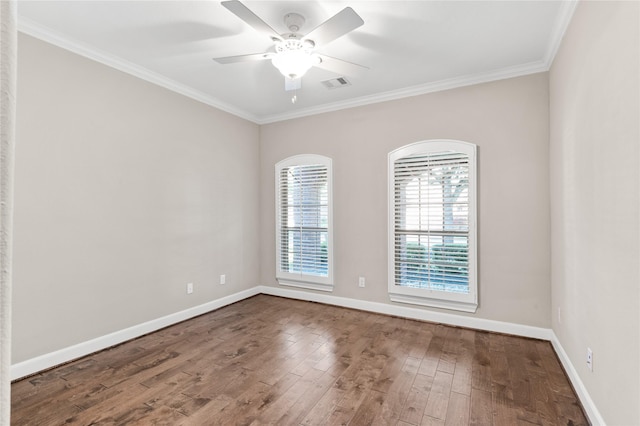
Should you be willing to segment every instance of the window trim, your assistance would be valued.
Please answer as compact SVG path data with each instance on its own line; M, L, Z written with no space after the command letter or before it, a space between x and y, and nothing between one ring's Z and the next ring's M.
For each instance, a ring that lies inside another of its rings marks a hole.
M280 285L290 286L308 289L326 291L330 292L333 291L334 278L333 257L333 196L332 159L325 156L314 154L300 154L283 159L275 165L275 190L276 194L275 198L276 206L275 210L276 262L276 279ZM321 164L327 168L327 201L328 205L327 224L327 277L302 274L298 274L281 271L281 251L282 245L281 238L281 208L280 175L281 170L287 167L309 165L316 165Z
M468 312L476 312L478 304L477 253L477 146L471 143L457 140L438 139L421 141L406 145L390 152L388 157L388 291L391 301ZM462 294L431 289L425 289L397 286L395 281L395 181L394 164L396 160L413 155L439 151L456 151L469 155L469 231L468 235L469 241L469 294Z

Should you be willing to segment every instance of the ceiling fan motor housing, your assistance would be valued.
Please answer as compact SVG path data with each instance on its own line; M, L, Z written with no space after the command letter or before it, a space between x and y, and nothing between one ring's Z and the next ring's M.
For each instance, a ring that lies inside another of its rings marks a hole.
M284 22L287 28L293 33L298 33L304 24L306 19L301 15L297 13L292 12L284 15Z
M270 59L274 66L289 80L299 80L310 67L317 66L339 74L347 75L356 74L368 68L338 59L323 56L314 52L316 46L326 44L365 24L362 19L351 7L346 7L305 35L299 32L306 22L304 15L292 12L286 14L283 19L288 31L283 34L277 32L248 8L240 0L225 0L220 4L258 31L266 35L274 42L276 52L270 51L259 54L239 55L214 59L217 63L225 64L248 61Z

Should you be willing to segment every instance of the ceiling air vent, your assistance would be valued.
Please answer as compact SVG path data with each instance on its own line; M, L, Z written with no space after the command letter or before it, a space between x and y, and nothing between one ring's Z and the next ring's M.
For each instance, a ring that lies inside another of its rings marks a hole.
M347 77L338 77L338 78L322 81L322 84L328 88L329 89L333 89L348 86L352 85L351 84L346 78Z

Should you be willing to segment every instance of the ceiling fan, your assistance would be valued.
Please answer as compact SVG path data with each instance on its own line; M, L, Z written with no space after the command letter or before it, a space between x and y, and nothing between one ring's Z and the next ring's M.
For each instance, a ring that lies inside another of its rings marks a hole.
M313 66L328 70L345 76L356 76L367 70L367 67L317 53L316 49L329 43L363 25L364 21L352 8L347 7L305 35L299 33L306 19L298 13L289 13L284 16L284 23L290 32L279 34L270 26L238 0L230 0L220 3L227 9L256 30L270 38L274 44L274 49L267 52L226 57L214 58L217 63L225 64L250 61L271 60L273 65L285 76L285 90L293 90L301 87L301 77Z

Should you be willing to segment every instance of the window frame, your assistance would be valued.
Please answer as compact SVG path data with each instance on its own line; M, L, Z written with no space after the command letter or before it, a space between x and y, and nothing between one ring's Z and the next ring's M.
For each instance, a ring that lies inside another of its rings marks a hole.
M388 153L388 291L391 301L433 307L468 312L476 312L478 304L477 256L477 146L472 143L454 140L439 139L421 141L406 145ZM469 158L469 172L468 195L469 199L468 220L468 275L469 293L457 293L427 288L417 288L397 285L395 273L396 228L395 223L395 188L396 178L394 166L397 160L416 155L440 152L451 151L466 154Z
M276 279L280 285L290 286L323 291L333 291L334 278L333 257L333 193L332 158L315 154L299 154L279 161L275 166L275 177L276 227ZM281 270L282 252L282 213L281 209L282 205L281 182L281 171L286 168L294 166L309 166L311 165L321 165L326 167L327 173L327 276L323 276L300 273L293 273Z

